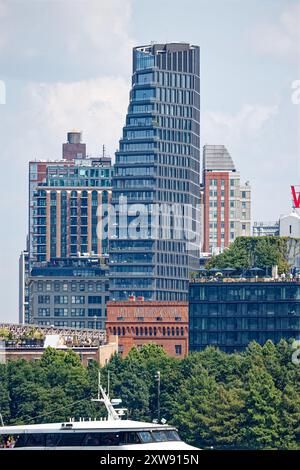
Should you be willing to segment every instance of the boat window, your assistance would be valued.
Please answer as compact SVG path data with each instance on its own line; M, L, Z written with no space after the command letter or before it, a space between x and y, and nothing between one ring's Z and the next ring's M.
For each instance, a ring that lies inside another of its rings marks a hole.
M150 432L146 431L142 432L139 432L139 436L142 442L145 443L153 442L152 436Z
M86 434L86 437L83 443L84 446L118 446L119 444L119 434L115 433L105 433L101 432L103 433L90 433Z
M59 444L58 443L60 437L60 434L56 433L48 433L50 434L46 434L46 447L55 447Z
M164 441L168 441L168 438L165 431L161 430L163 431L153 431L152 433L155 441L161 442Z
M0 448L12 448L16 447L16 443L18 440L19 436L17 435L0 435Z
M57 446L62 447L67 446L65 447L76 446L81 446L84 438L86 433L82 433L67 431L64 433L58 433L57 436L58 434Z
M100 435L97 433L90 433L92 434L87 434L83 444L85 446L99 446L102 444L101 441L101 435Z
M25 447L26 445L27 437L28 436L24 433L17 436L18 435L14 435L14 438L16 439L15 446L13 446L17 448L20 447Z
M45 445L45 434L41 433L42 434L35 433L33 434L28 434L27 437L26 443L26 447L44 447Z
M120 435L120 445L125 444L136 444L140 443L140 439L137 433L135 432L121 432Z
M177 432L178 431L172 430L166 430L165 432L167 436L169 441L179 441L181 440Z

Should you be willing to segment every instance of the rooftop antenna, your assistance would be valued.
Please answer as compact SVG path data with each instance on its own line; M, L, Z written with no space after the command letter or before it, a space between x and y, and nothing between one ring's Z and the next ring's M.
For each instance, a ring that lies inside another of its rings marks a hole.
M102 157L105 158L106 150L105 146L103 143L102 150Z

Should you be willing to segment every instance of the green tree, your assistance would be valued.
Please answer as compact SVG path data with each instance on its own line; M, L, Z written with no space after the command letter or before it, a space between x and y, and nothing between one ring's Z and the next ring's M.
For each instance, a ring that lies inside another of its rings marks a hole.
M8 422L10 418L10 399L8 381L8 377L7 368L6 364L0 364L0 414L2 414L2 416L4 423Z
M275 448L279 445L280 435L280 423L279 408L281 404L281 396L280 391L276 389L273 378L267 371L264 366L253 363L247 374L247 394L245 402L247 413L247 420L245 428L245 441L250 448L258 449L261 448Z

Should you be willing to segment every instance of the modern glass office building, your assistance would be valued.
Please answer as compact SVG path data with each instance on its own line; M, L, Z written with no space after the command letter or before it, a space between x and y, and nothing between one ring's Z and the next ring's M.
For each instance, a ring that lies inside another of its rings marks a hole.
M189 271L198 264L199 255L200 147L200 54L199 47L183 43L172 43L168 44L156 44L133 48L133 71L129 105L119 149L116 153L115 171L113 181L112 203L115 210L115 218L110 227L110 284L111 298L117 300L127 299L131 294L150 300L188 300Z
M221 282L194 282L190 284L189 315L189 346L191 351L200 351L209 346L215 346L227 352L239 351L244 350L252 340L263 344L269 339L276 343L283 338L300 340L300 284L299 280L258 281L254 278L247 281Z

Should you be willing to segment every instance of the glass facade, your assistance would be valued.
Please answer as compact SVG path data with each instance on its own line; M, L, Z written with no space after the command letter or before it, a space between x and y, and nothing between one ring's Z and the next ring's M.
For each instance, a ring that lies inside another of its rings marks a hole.
M129 295L134 294L149 300L188 300L189 270L198 263L198 245L195 241L195 234L200 233L198 223L199 219L200 173L200 55L198 46L175 44L159 44L134 48L133 53L133 71L129 105L119 149L116 153L115 171L113 180L112 203L116 214L114 235L110 237L110 284L111 298L117 300L127 299ZM185 223L188 228L188 234L180 235L180 214L172 214L166 231L160 209L161 205L183 208ZM120 198L126 201L127 205L139 204L131 212L127 212L125 220L121 219ZM135 236L131 236L128 227L134 226L136 215L143 213L143 221L135 232Z
M189 313L189 342L191 351L199 351L208 346L215 346L227 352L242 351L253 339L262 345L269 339L276 343L282 339L300 339L300 282L248 282L190 283Z

